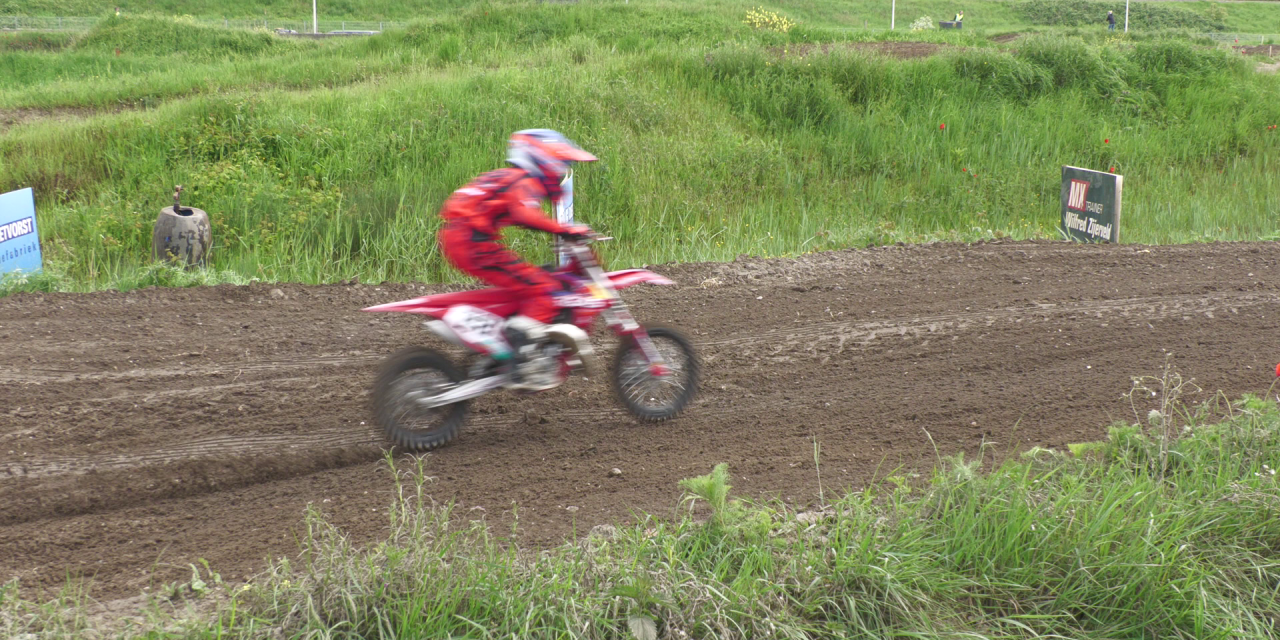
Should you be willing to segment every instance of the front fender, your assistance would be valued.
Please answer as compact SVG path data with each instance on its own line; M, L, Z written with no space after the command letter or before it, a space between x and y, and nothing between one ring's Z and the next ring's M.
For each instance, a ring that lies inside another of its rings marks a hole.
M654 272L643 269L629 269L620 271L609 272L605 274L610 280L614 288L621 290L637 284L644 283L658 285L675 285L675 282Z

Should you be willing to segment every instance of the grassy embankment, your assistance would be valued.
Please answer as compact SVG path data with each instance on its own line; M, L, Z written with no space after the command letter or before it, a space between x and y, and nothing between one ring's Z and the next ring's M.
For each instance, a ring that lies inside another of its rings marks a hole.
M996 46L984 31L868 33L802 23L786 34L752 29L722 6L585 4L492 4L468 8L384 36L338 42L295 41L150 18L112 19L75 39L10 37L0 42L0 110L20 121L0 136L0 189L35 186L48 274L16 287L65 289L256 278L306 281L450 278L434 246L435 211L448 193L478 172L500 165L505 135L518 127L551 126L565 131L604 159L578 173L578 217L620 239L608 250L617 263L728 259L742 253L770 255L884 242L1056 235L1059 165L1113 168L1126 176L1123 236L1128 241L1163 242L1269 237L1280 228L1280 130L1280 84L1230 53L1159 35L1036 37ZM188 185L187 203L210 211L215 222L214 273L187 277L146 268L151 223L176 182ZM929 59L898 61L857 52L844 42L869 39L934 41L951 45ZM516 233L517 247L545 259L545 239ZM829 53L815 52L811 43L836 43Z
M957 4L954 0L905 0L896 3L898 28L904 28L920 16L930 16L935 20L950 19L959 8L965 9L967 28L995 30L1021 30L1046 26L1090 26L1105 29L1104 19L1107 9L1124 16L1124 0L972 0ZM0 15L43 16L102 16L118 5L126 15L150 13L211 19L311 20L310 4L293 0L119 0L119 4L104 4L96 0L0 0ZM1157 0L1130 2L1132 28L1147 31L1173 26L1198 30L1280 34L1280 3L1258 2L1169 2ZM327 0L319 5L321 20L403 21L441 17L476 3L472 0L424 3L405 0ZM879 3L844 3L827 0L797 0L782 7L789 16L812 25L845 28L886 28L890 24L891 4ZM702 0L697 4L704 9L735 15L760 4L744 0Z
M1275 638L1280 620L1280 488L1280 415L1274 399L1245 398L1214 425L1207 417L1226 408L1195 414L1153 408L1146 425L1116 426L1107 442L1071 446L1074 455L1039 449L988 467L961 459L942 460L929 478L892 476L876 487L843 496L825 486L830 503L800 514L776 503L750 503L731 499L725 469L681 483L697 510L670 521L646 519L633 526L595 528L585 538L550 551L523 550L481 524L459 525L447 506L430 505L422 469L403 476L399 500L390 511L390 535L380 543L357 549L317 511L309 513L300 558L276 563L246 585L221 585L215 568L194 567L192 581L168 586L132 627L115 626L123 636L153 638L361 637L365 638L522 637L641 638L706 638L883 637L950 638ZM8 637L79 638L90 624L87 603L70 597L42 605L22 600L17 584L0 587L0 630ZM1157 401L1175 399L1182 382L1166 371ZM814 487L822 492L820 448L815 447Z

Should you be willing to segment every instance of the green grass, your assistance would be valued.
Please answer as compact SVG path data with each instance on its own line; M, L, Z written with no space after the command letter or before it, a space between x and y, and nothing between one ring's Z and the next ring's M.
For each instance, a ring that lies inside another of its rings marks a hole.
M1256 33L1280 33L1280 2L1210 2L1203 0L1193 3L1156 1L1131 3L1133 28L1147 30L1160 27L1143 19L1152 15L1159 23L1180 15L1175 21L1189 27L1192 21L1204 27L1206 18L1230 31ZM311 20L311 5L301 0L117 0L125 15L152 13L179 16L195 16L208 19L237 18ZM326 0L319 3L320 19L379 20L403 21L441 17L474 4L470 0L426 3L407 0ZM887 28L890 20L890 4L881 2L847 3L824 0L797 0L776 8L805 22L822 26L848 28ZM972 0L963 3L967 27L997 30L1018 30L1045 23L1034 19L1042 10L1027 16L1023 4L1049 4L1035 0ZM71 16L104 16L117 4L104 4L95 0L0 0L0 15ZM948 20L960 6L951 0L905 0L897 3L897 21L900 29L922 15ZM1124 2L1110 4L1087 0L1056 0L1050 4L1068 7L1067 11L1086 12L1084 23L1103 28L1106 9L1111 8L1123 16ZM699 5L724 13L739 14L760 3L746 1L704 0ZM629 5L650 5L649 0L637 0Z
M1077 27L1090 25L1097 26L1104 24L1107 12L1112 11L1116 17L1118 30L1124 26L1125 3L1094 0L1027 0L1015 6L1031 23L1041 25ZM1227 14L1223 9L1219 19L1179 7L1171 3L1149 3L1131 3L1129 15L1130 26L1140 25L1145 29L1185 29L1204 32L1227 30L1225 22Z
M1114 169L1126 177L1122 239L1141 243L1269 238L1280 229L1280 130L1280 82L1254 71L1241 58L1176 35L1043 35L997 46L982 32L853 32L802 23L788 34L752 30L720 6L583 4L482 4L381 36L333 42L295 41L153 17L107 18L93 31L60 44L0 47L0 108L51 113L14 126L0 136L0 190L34 186L48 276L6 285L5 290L92 289L146 281L151 224L177 182L188 186L186 202L210 211L214 226L213 278L300 281L454 279L435 249L436 212L447 194L481 172L501 165L505 136L519 128L547 125L564 131L603 158L578 172L578 218L618 238L607 256L620 266L676 260L716 260L906 241L1056 236L1060 165ZM926 60L897 61L855 51L852 43L870 40L927 40L950 47ZM514 245L538 261L550 255L545 236L515 232ZM826 54L809 49L816 42L834 45Z
M264 31L252 31L210 28L179 20L147 16L123 19L112 16L104 20L95 28L74 42L75 50L108 52L122 49L134 54L149 55L177 55L187 59L219 58L260 55L289 46L292 42L275 37Z
M68 47L73 40L71 34L65 33L23 32L0 33L0 52L17 51L59 51Z
M1154 410L1148 425L1113 426L1107 441L1072 447L1079 456L1039 448L986 467L958 456L939 460L933 472L920 479L906 471L802 513L777 503L734 499L724 466L682 482L691 511L670 521L641 516L635 524L597 527L563 546L544 551L526 549L480 522L468 525L448 507L432 504L428 466L396 473L399 498L388 511L388 538L360 548L316 510L309 511L298 557L279 560L246 585L222 585L214 567L192 566L192 580L164 587L141 624L122 631L133 638L345 637L350 638L527 637L624 638L660 631L664 637L1193 638L1274 638L1280 601L1280 488L1280 414L1274 401L1248 397L1231 407L1204 407L1196 413ZM15 582L0 591L0 631L50 638L77 637L88 625L82 583L63 600L43 605L23 600ZM814 492L819 494L820 449L815 448ZM187 604L211 601L193 615Z

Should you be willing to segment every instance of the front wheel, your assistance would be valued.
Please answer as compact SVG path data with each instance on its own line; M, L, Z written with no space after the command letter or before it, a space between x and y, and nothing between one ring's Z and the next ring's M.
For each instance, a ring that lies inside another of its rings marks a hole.
M613 364L613 385L616 394L630 412L643 421L661 421L675 418L695 396L699 379L700 365L690 342L677 329L661 326L649 326L646 330L654 346L663 359L668 372L662 376L655 376L647 359L635 339L625 335L620 343Z
M384 361L374 386L372 397L376 419L386 435L393 443L409 451L429 451L445 444L456 437L466 418L468 402L464 401L438 407L423 407L417 400L427 398L463 381L463 376L446 356L438 352L418 347L408 347L390 356Z

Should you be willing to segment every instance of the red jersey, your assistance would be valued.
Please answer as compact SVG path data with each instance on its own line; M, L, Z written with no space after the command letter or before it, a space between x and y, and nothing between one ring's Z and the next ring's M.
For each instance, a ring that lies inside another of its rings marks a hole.
M546 198L546 192L540 181L523 170L515 168L505 168L482 174L470 183L454 192L445 202L440 214L450 226L462 225L484 236L490 241L505 227L515 225L556 234L565 232L566 228L558 222L544 214L540 202Z

